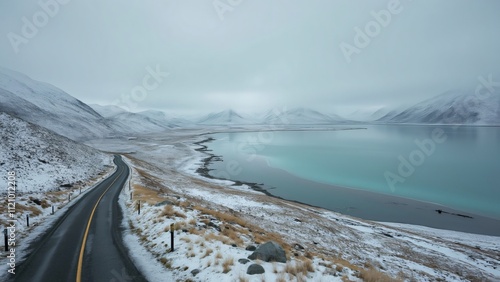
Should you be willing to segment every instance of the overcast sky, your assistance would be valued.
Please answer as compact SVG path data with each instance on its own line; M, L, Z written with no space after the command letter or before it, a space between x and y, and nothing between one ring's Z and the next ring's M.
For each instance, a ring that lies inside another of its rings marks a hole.
M34 79L51 83L87 103L130 105L133 110L156 109L179 113L216 111L230 108L242 112L251 112L279 106L293 107L300 106L344 114L359 110L414 103L452 89L474 89L478 76L491 74L500 81L500 0L470 1L466 0L427 1L393 0L370 1L234 0L176 0L119 1L83 0L45 0L2 0L0 4L0 56L0 65L25 73ZM157 72L156 79L150 73ZM45 2L53 4L42 7Z

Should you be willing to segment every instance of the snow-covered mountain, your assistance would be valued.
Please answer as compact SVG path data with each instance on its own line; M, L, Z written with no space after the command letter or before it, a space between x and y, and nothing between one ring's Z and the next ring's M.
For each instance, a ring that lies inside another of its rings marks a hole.
M80 183L98 175L104 169L104 165L112 165L112 157L90 147L78 143L35 124L29 123L5 113L0 112L0 167L5 171L14 171L17 176L17 191L22 192L30 192L51 191L59 189L61 185Z
M0 68L0 112L4 112L21 119L41 126L74 140L87 140L119 135L164 131L176 126L168 121L162 112L149 111L142 113L130 113L116 106L103 106L97 105L89 106L58 88L49 84L33 80L27 76L11 70Z
M150 128L150 130L163 130L166 128L174 128L188 126L193 124L193 122L186 119L169 115L162 111L154 110L148 110L136 113L132 113L118 106L112 105L105 105L91 104L90 106L103 117L105 117L113 128L120 132L129 133L135 131L127 127L124 132L123 123L127 123L127 119L130 118L132 123L136 124L140 121L144 122L145 128ZM143 132L142 127L136 132Z
M251 124L252 122L239 114L232 110L226 110L219 112L215 113L211 113L203 117L197 121L198 124L211 125L220 125L243 124Z
M158 121L141 114L128 112L124 112L107 118L107 123L111 126L117 131L121 133L130 134L139 133L158 132L167 130L172 128L165 122Z
M167 125L170 128L182 127L189 126L193 124L193 122L181 117L166 114L166 113L162 111L152 110L146 110L138 113L160 123Z
M475 95L474 92L458 91L448 91L436 97L424 101L397 113L393 112L389 113L378 120L379 122L396 123L415 123L438 124L458 124L481 125L500 125L500 94L498 91L480 96Z
M56 87L49 84L33 80L27 76L17 72L2 68L0 68L0 111L22 119L49 129L57 133L72 139L78 140L102 137L106 136L112 133L113 129L106 124L104 118L87 105Z
M276 113L273 111L269 111L265 116L263 120L264 124L294 125L307 124L328 124L341 123L346 121L338 115L327 115L311 109L303 108L294 108L280 113Z

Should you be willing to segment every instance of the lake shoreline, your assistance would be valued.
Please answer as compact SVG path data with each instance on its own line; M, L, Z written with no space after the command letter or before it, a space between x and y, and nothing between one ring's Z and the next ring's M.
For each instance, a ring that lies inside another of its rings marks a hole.
M208 167L214 162L222 160L222 156L218 156L212 153L207 144L216 140L210 136L200 141L191 143L200 147L193 149L208 156L201 159L202 165L196 169L196 173L205 178L219 180L228 180L232 182L232 186L241 186L245 185L253 190L274 198L313 207L320 208L368 220L380 222L390 222L426 226L434 228L486 235L495 236L500 236L500 220L490 218L457 210L433 203L426 202L357 189L335 186L297 178L298 181L302 180L307 185L318 185L329 189L333 189L338 193L352 197L365 199L365 201L376 202L380 206L390 211L389 218L379 218L367 216L360 216L355 209L359 208L355 206L350 210L344 211L323 206L276 195L270 192L265 188L265 184L261 183L220 178L210 175L211 169ZM399 214L408 214L409 218L404 218ZM398 219L390 219L393 215L397 215ZM215 134L213 133L206 133L205 135ZM227 133L233 133L232 130Z

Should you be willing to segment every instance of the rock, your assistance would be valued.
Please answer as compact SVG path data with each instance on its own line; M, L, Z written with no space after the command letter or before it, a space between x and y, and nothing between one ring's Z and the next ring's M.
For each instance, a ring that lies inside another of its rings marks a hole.
M256 249L257 248L253 245L250 245L246 247L246 250L249 251L255 251Z
M174 205L174 203L168 200L165 200L165 201L155 204L155 207L158 207L166 205Z
M41 205L41 201L38 199L34 198L33 200L32 198L32 202L38 205Z
M237 261L241 264L246 264L251 261L247 259L240 259Z
M253 264L249 266L247 270L247 274L252 275L258 274L262 274L266 272L265 271L264 269L261 265L255 264Z
M294 246L295 249L298 250L304 250L304 247L301 245L296 243Z
M200 273L200 270L199 269L195 269L191 271L191 273L194 277L195 276Z
M217 231L221 232L221 228L216 224L211 221L208 223L208 226L210 226L217 230Z
M237 246L237 244L232 244L231 246L236 248Z
M389 237L389 238L393 238L394 237L390 234L383 232L382 233L383 235Z
M286 258L286 254L284 250L280 245L273 241L270 241L258 247L248 258L252 260L260 259L261 260L267 262L272 262L274 261L279 262L286 263L287 259Z

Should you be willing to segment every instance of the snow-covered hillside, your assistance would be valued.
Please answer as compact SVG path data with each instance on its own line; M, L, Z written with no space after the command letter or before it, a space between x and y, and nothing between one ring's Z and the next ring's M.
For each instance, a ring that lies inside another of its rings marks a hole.
M161 123L170 128L182 127L189 126L193 124L193 122L181 117L172 115L168 115L164 112L163 111L151 110L147 110L138 113L151 119L157 122Z
M104 118L87 105L66 93L62 90L49 84L33 80L27 76L17 72L2 68L0 68L0 111L5 112L29 122L40 125L66 137L76 140L95 138L107 136L114 131L105 123Z
M4 113L0 112L0 167L5 171L14 171L17 176L17 192L30 192L53 191L58 189L64 184L74 185L85 181L96 176L104 170L104 165L112 165L112 157L90 147L75 142L37 125L29 123Z
M494 92L488 95L480 96L475 95L474 92L460 91L449 91L438 96L424 101L397 113L391 112L377 121L393 123L417 123L440 124L458 124L481 125L500 125L500 93Z
M311 109L303 108L295 108L293 109L287 110L278 114L272 111L269 111L264 118L263 121L264 124L294 125L303 124L327 124L340 123L346 121L340 117L336 115L327 115Z
M114 128L119 132L129 134L140 133L155 132L159 132L167 130L170 128L167 123L160 122L152 119L146 116L140 114L128 112L124 112L111 117L107 118L107 122Z
M108 118L106 117L111 117L118 114L127 112L126 110L121 108L121 107L113 105L104 105L106 106L95 104L89 104L89 106L103 117Z
M142 114L128 112L116 106L103 106L97 105L89 106L60 89L49 84L33 80L27 76L11 70L0 68L0 111L21 119L41 126L74 140L87 140L126 134L137 134L151 132L160 132L176 126L156 112L149 111Z

